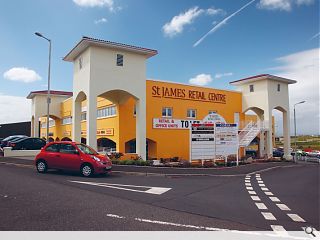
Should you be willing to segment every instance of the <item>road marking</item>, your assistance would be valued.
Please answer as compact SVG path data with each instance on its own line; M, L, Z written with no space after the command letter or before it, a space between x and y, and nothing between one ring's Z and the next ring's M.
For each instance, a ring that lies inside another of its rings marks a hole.
M280 202L279 198L275 197L269 197L271 201L276 202Z
M252 200L255 201L260 201L261 199L257 196L251 196Z
M170 190L172 189L170 188L157 187L145 186L127 185L118 184L104 183L88 182L74 181L70 181L69 179L70 182L83 184L97 186L103 187L116 189L128 191L151 194L160 195ZM135 188L139 188L144 189L146 190L142 190L132 189L129 187Z
M276 220L276 219L272 213L268 212L261 212L261 213L264 217L266 220Z
M291 210L287 205L283 204L276 204L281 210L286 211L290 211Z
M265 184L259 184L260 187L265 187Z
M245 180L245 183L250 183L250 180Z
M278 234L280 236L289 236L288 232L285 230L283 226L279 225L271 225L272 230Z
M256 178L257 176L260 177L260 174L256 174Z
M256 177L256 180L262 181L263 180L259 177Z
M245 183L245 186L252 186L251 183Z
M271 192L264 192L265 194L269 196L273 196L273 193Z
M259 181L261 180L257 181L258 183L263 184L263 181Z
M108 217L116 218L120 219L124 219L125 217L113 214L107 214Z
M269 191L269 189L264 187L262 187L261 190L265 191Z
M268 209L264 203L255 203L258 209Z
M247 190L253 190L253 188L251 187L246 187Z
M298 215L296 214L287 214L293 221L298 222L305 222L305 220Z
M248 193L252 195L256 195L256 192L254 191L248 191Z

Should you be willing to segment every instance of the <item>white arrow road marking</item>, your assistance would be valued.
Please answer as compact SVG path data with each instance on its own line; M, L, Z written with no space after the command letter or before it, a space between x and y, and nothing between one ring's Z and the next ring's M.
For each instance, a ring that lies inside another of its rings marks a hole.
M135 192L146 193L151 194L160 195L170 190L171 190L171 188L157 187L145 186L127 185L118 184L104 183L89 182L75 181L71 181L69 182L84 184L96 186L104 187L122 190ZM128 188L126 187L139 188L143 188L148 190L140 190Z

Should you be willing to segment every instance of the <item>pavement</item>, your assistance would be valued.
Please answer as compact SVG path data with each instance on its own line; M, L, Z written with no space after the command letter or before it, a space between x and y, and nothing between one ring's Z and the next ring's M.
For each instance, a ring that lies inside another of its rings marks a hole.
M29 159L0 158L0 230L6 231L13 230L73 230L156 231L170 230L179 231L195 230L256 231L303 231L302 227L311 226L320 231L319 220L319 164L305 163L260 163L231 168L217 169L183 169L115 166L112 175L104 177L84 178L75 173L56 171L50 171L46 174L38 174Z

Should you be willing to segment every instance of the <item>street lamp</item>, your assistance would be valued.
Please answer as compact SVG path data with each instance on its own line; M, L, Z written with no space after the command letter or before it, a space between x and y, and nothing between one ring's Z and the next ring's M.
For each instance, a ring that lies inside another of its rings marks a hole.
M297 152L296 154L297 148L297 141L296 126L296 111L295 109L296 105L305 103L307 101L302 101L300 102L299 102L295 104L294 105L294 124L295 140L295 153L294 158L295 156L295 162L297 159Z
M44 39L48 41L49 43L49 55L48 72L48 81L47 86L48 84L47 99L47 130L46 134L47 138L47 142L49 142L49 122L50 114L49 112L51 100L50 95L50 79L51 61L51 40L47 38L40 33L39 32L35 32L35 35Z

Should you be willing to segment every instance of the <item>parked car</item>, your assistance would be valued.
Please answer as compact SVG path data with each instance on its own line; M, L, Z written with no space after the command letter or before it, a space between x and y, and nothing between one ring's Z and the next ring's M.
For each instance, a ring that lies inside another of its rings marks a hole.
M247 149L246 152L246 157L250 157L255 158L257 157L257 151L255 150L251 150Z
M45 146L47 142L42 139L38 138L31 138L27 137L29 138L23 138L9 143L9 146L12 147L12 150L39 150Z
M307 154L307 156L312 157L320 158L320 151L316 150L314 150L310 152Z
M28 138L28 136L22 135L13 135L11 136L10 136L6 138L4 138L1 142L0 146L1 148L6 147L9 145L9 142L20 139L24 138Z
M34 162L39 173L45 173L49 169L57 169L64 170L79 171L84 177L89 177L95 174L102 174L109 173L112 168L112 164L109 158L105 155L100 155L94 150L85 144L73 142L52 142L47 144L35 158Z
M278 157L283 158L284 154L284 152L280 149L274 149L273 152L273 157Z

